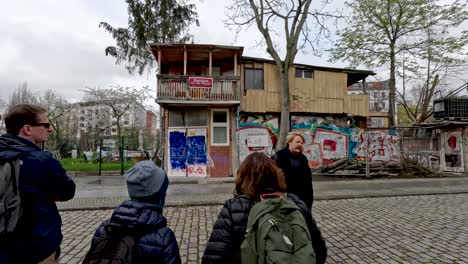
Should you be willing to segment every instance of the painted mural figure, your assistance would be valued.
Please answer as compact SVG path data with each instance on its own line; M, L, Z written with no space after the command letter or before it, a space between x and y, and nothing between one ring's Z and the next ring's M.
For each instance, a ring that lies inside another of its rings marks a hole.
M276 192L282 192L286 191L285 180L282 172L268 156L263 153L256 152L247 156L238 169L235 185L235 196L225 202L214 225L201 262L203 264L209 264L217 263L221 264L232 263L241 263L241 245L245 237L249 213L256 202L260 200L260 195ZM287 194L287 199L297 205L306 222L316 257L316 262L311 261L310 263L325 263L327 256L327 249L326 244L316 223L308 207L295 194Z
M287 188L287 192L295 194L304 201L308 208L312 208L313 200L312 174L308 164L308 159L302 152L302 146L305 141L304 137L298 133L290 133L287 137L287 145L284 149L280 150L272 156L272 159L276 161L278 167L282 169L285 177Z

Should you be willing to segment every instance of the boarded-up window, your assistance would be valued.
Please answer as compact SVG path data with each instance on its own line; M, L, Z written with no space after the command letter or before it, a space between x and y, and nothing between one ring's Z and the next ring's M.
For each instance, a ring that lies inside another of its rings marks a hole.
M262 90L264 89L263 70L264 69L250 69L246 68L245 71L245 89L255 89Z
M169 127L189 127L204 126L208 126L208 111L206 108L194 107L186 108L173 109L169 110Z

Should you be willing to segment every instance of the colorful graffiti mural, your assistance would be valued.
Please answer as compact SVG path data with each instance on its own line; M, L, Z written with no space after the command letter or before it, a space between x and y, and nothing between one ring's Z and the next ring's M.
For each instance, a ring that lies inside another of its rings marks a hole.
M168 176L206 176L207 172L207 160L208 160L206 152L206 129L187 129L169 129L169 163Z
M240 128L238 132L239 142L239 157L240 163L250 154L256 152L262 152L268 155L272 154L273 145L270 134L268 129L264 127L251 127L247 128Z
M365 158L365 144L363 144L364 130L357 127L346 127L349 125L347 120L343 118L304 116L292 116L291 118L291 125L293 130L297 131L301 131L305 138L304 149L304 153L309 160L309 166L313 168L329 164L341 158ZM399 144L400 138L396 131L388 131L371 131L367 132L369 137L369 161L375 161L400 160Z
M330 116L326 117L302 116L297 116L293 115L291 118L291 124L292 130L301 132L305 138L305 142L303 146L304 150L303 152L309 160L309 167L314 168L329 164L339 159L346 157L352 158L357 157L357 149L361 143L360 136L362 132L359 128L347 128L347 119L334 118Z
M306 116L291 115L291 124L292 130L301 132L305 139L303 147L303 152L309 160L309 166L313 168L329 164L337 160L344 158L359 158L363 159L365 155L364 131L356 126L345 118ZM243 114L240 119L238 135L239 137L239 159L241 163L250 153L260 151L270 155L276 142L278 133L278 118L271 115L261 115ZM394 160L400 160L399 144L400 138L396 131L385 131L368 131L369 145L369 160L372 162Z
M365 159L366 151L366 144L368 147L368 156L370 162L383 161L387 161L391 160L400 161L400 156L401 158L399 143L401 138L400 137L395 130L383 130L381 131L368 131L363 138L361 145L358 149L358 154L359 158ZM367 145L365 141L366 136L368 140Z
M187 176L207 176L207 156L206 149L207 151L206 144L206 129L202 128L203 129L192 129L188 128L187 131Z
M314 132L313 139L313 143L321 145L322 160L322 164L326 165L332 163L337 160L344 158L348 156L348 135L339 132L333 131L329 131L319 128Z
M239 122L238 138L239 140L239 159L241 163L250 153L257 152L262 152L268 155L272 154L273 147L277 140L277 136L279 131L278 126L278 116L267 115L241 114Z
M463 152L462 135L462 131L450 131L442 133L442 150L443 154L441 158L441 164L442 170L446 171L459 172L463 172L464 170Z

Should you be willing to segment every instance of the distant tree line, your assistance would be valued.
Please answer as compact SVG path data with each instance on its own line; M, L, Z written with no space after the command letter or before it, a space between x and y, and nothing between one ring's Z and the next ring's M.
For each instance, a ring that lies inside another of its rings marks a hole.
M63 157L69 157L72 149L78 149L82 151L95 150L99 147L103 139L112 139L119 148L122 141L118 139L122 136L125 137L125 144L124 148L130 150L137 150L140 146L140 130L143 134L144 150L158 149L159 141L159 132L137 127L133 124L123 125L122 117L131 115L132 106L137 104L144 108L144 100L149 97L149 90L147 86L140 89L130 87L123 87L118 85L107 88L85 88L83 99L80 103L72 103L58 94L53 90L49 89L41 93L36 93L29 89L27 82L21 82L10 96L8 101L3 103L5 111L11 106L22 103L40 104L47 108L49 121L54 131L47 142L44 147L49 150L53 151ZM91 104L96 105L93 122L89 122L90 115L86 115L85 127L80 127L79 113L82 109L81 105L87 105ZM111 129L116 126L116 135L112 136ZM146 114L143 121L146 126Z

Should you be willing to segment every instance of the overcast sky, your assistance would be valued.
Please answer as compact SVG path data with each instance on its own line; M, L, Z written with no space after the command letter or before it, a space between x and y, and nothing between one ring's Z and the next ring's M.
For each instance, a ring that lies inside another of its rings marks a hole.
M0 98L7 100L13 90L22 82L26 81L30 90L39 93L50 88L68 100L74 102L82 98L82 90L88 87L106 87L116 84L139 87L148 84L154 91L156 86L155 73L142 75L129 75L122 65L116 65L113 57L105 57L104 48L115 43L111 36L98 26L100 21L106 21L115 27L126 26L128 16L125 2L121 0L68 0L64 1L50 0L17 0L13 1L0 1L1 14L0 19ZM256 46L260 36L255 27L242 35L234 42L234 33L225 28L223 21L227 0L205 0L201 3L197 1L197 11L199 15L200 27L194 27L191 32L195 35L195 42L200 43L244 46L244 56L268 57L264 49ZM301 52L295 62L315 65L343 67L343 65L326 63L326 57L318 58L308 54L304 56Z

